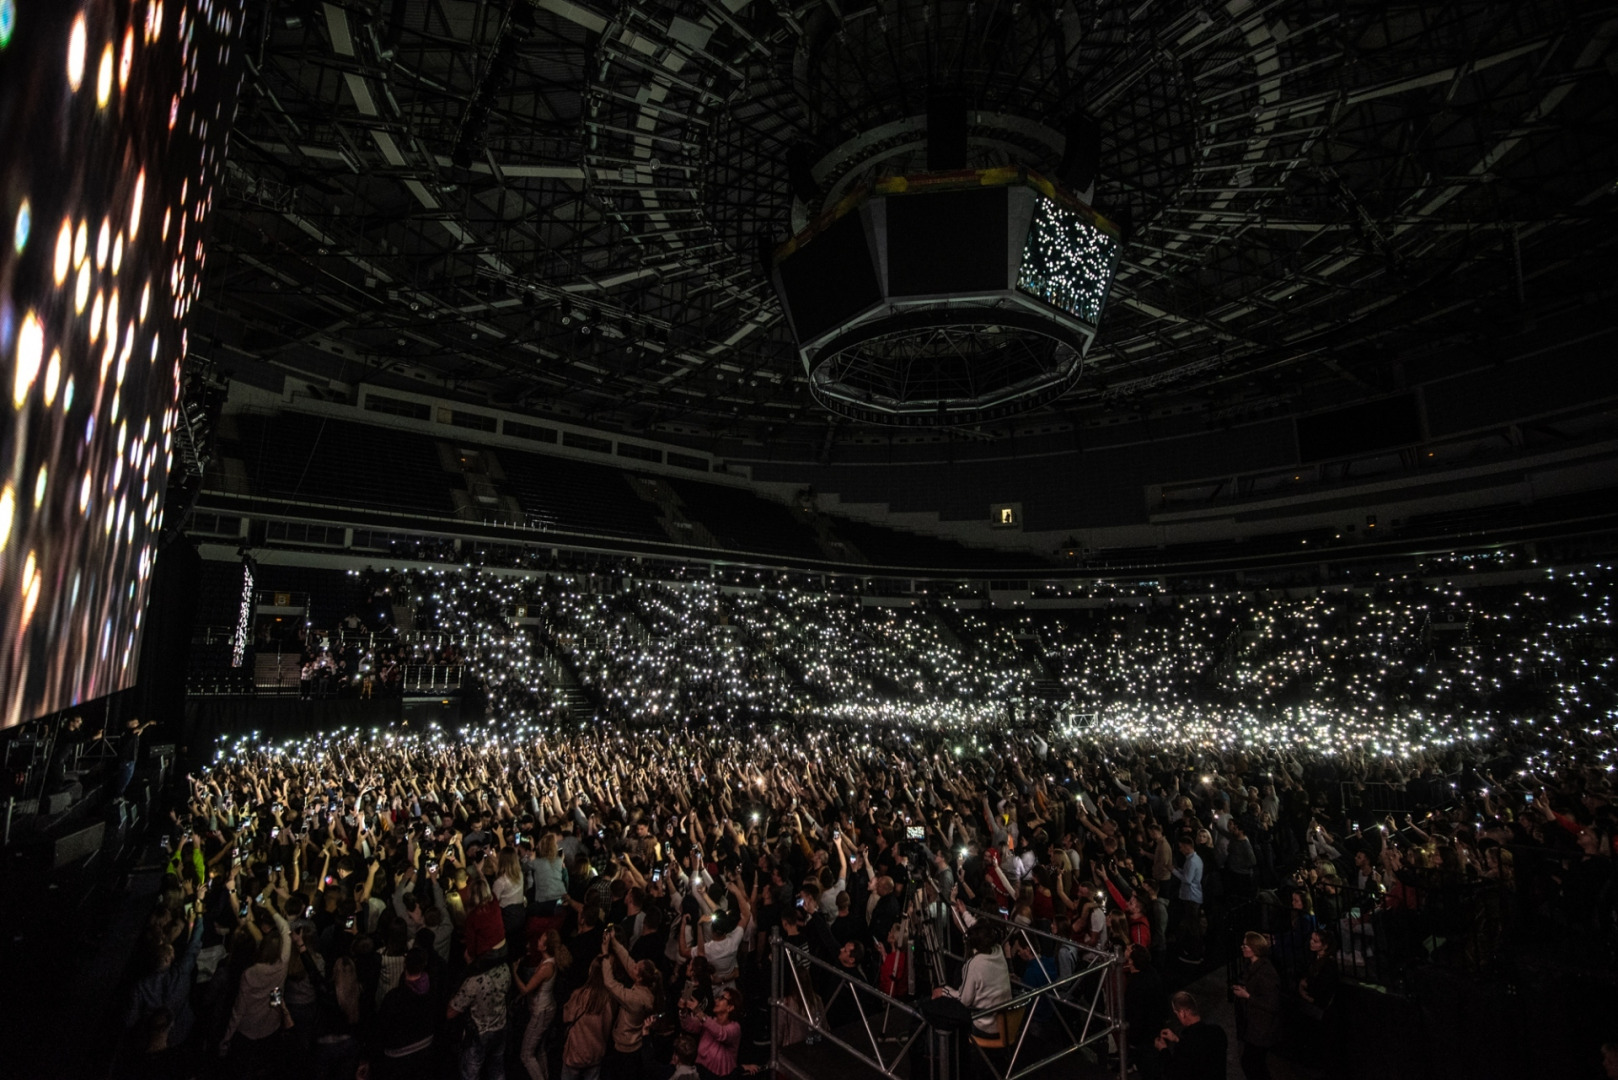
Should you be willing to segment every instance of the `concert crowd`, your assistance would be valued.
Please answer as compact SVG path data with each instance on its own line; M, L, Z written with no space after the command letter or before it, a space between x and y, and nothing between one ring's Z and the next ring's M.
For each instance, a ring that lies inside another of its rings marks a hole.
M166 823L170 876L145 932L143 970L127 1011L129 1075L725 1077L770 1071L771 941L777 936L820 964L781 1004L798 1016L776 1043L813 1042L856 1020L828 980L853 980L904 1002L961 1001L974 1039L992 1042L998 1005L1083 969L1087 956L1119 957L1127 1035L1085 1049L1095 1068L1122 1052L1143 1077L1224 1076L1225 1035L1202 1017L1215 1003L1177 989L1231 955L1241 1071L1257 1079L1279 1064L1323 1074L1354 1023L1353 984L1394 985L1413 963L1487 972L1539 952L1613 957L1615 902L1608 580L1598 571L1488 589L1391 580L1373 589L1296 596L1151 592L1083 612L994 614L927 603L903 610L802 588L512 575L467 569L378 575L415 606L414 626L450 636L488 694L489 720L460 730L343 731L275 741L254 734L222 740ZM1034 1038L1057 1039L1061 1015L1044 1000L1024 1017ZM591 716L560 703L569 672L592 694Z

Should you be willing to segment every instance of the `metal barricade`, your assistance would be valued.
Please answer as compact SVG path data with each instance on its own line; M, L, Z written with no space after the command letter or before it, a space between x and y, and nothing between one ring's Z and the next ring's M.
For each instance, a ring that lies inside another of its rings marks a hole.
M1129 1068L1124 1009L1125 971L1120 955L1088 946L995 915L973 911L973 920L999 925L1008 944L1020 941L1036 956L1053 958L1060 966L1071 966L1071 973L1029 990L1015 970L1011 974L1015 998L1007 1005L974 1014L974 1021L1020 1010L1030 1017L1041 1004L1048 1004L1060 1030L1054 1049L1034 1061L1023 1061L1031 1026L1023 1023L1003 1069L980 1045L972 1043L995 1080L1014 1080L1039 1074L1051 1065L1100 1042L1104 1051L1096 1056L1105 1058L1105 1039L1114 1037L1118 1058L1118 1077L1123 1080ZM945 957L964 965L966 956L942 947Z
M818 960L802 948L788 943L776 932L772 937L772 967L771 1024L772 1058L778 1073L816 1080L858 1064L892 1080L923 1080L912 1066L919 1043L926 1039L926 1057L934 1063L929 1080L954 1080L953 1072L939 1066L948 1060L946 1034L931 1029L920 1011L835 967ZM858 1021L834 1027L830 1018L844 996ZM821 995L824 987L831 987L830 994Z
M777 1072L813 1080L860 1066L895 1080L956 1080L961 1073L953 1032L933 1028L919 1008L890 996L778 937L772 940L772 1051ZM1070 970L1043 985L1028 986L1012 964L1013 998L1005 1004L971 1013L972 1032L984 1021L994 1021L1005 1035L1003 1045L986 1047L976 1037L962 1040L979 1057L980 1074L1003 1080L1066 1075L1057 1064L1098 1044L1097 1060L1106 1060L1106 1040L1111 1037L1116 1045L1118 1077L1123 1080L1129 1067L1124 1009L1124 969L1121 957L990 915L975 913L976 918L1001 926L1007 944L1022 942L1031 953ZM964 963L965 957L935 941L933 947L945 958ZM1039 1035L1029 1019L1044 1014ZM1015 1035L1002 1017L1017 1017Z

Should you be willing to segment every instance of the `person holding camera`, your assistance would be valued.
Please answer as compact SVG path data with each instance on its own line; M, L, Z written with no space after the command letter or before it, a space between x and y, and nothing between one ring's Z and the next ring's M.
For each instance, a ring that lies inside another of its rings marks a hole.
M229 1023L220 1042L219 1055L246 1061L261 1061L273 1056L275 1037L290 1018L286 1011L282 992L292 948L290 926L277 910L250 901L248 915L257 916L246 923L247 929L258 942L257 960L242 973ZM267 919L272 929L265 930L262 923ZM232 1043L239 1035L242 1040L233 1047Z

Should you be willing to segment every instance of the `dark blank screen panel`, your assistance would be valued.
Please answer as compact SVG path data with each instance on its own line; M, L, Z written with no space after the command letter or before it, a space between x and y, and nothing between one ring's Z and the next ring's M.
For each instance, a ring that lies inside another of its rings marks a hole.
M1007 287L1008 191L1003 187L888 197L886 201L889 289L891 296L923 296L1003 290Z
M798 341L808 341L860 311L883 300L860 213L849 213L784 259L778 269L781 290L787 302Z
M1300 418L1297 422L1300 461L1312 462L1420 442L1420 422L1414 395L1402 396L1352 406Z

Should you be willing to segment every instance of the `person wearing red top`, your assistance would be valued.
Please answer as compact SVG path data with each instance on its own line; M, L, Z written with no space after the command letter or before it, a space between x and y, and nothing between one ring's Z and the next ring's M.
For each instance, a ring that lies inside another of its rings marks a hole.
M1127 913L1129 938L1132 945L1150 948L1152 935L1150 921L1142 909L1139 892L1132 892L1127 897L1108 873L1104 878L1106 889L1116 905Z
M909 991L908 952L906 948L905 931L902 923L889 928L886 941L877 943L882 958L878 978L878 989L884 994L895 998L907 996Z
M1053 891L1051 887L1051 870L1044 866L1035 866L1032 876L1034 885L1029 901L1031 917L1035 927L1048 932L1053 923L1055 912L1055 903Z
M466 960L470 963L492 950L504 947L506 943L505 926L501 909L496 901L486 878L480 871L475 869L469 874L468 885L460 893L466 916L463 932Z
M985 879L995 894L997 905L1002 912L1009 911L1015 898L1013 889L1000 866L1001 854L999 848L991 847L984 852L985 864Z

